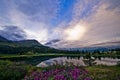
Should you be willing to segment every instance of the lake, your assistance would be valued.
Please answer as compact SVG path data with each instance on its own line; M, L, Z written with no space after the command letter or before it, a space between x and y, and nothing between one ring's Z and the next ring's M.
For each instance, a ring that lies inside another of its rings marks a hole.
M42 55L44 56L23 56L13 57L9 57L3 58L5 57L2 58L1 56L0 60L9 60L15 62L24 62L28 64L35 65L36 66L37 64L37 67L41 67L40 65L42 64L43 67L43 63L45 67L46 66L57 64L64 65L67 63L65 62L70 63L71 63L75 65L82 66L86 66L86 63L85 65L84 60L88 60L87 59L86 57L82 57L77 55L78 56L73 55L75 56L66 56L60 55L62 56L54 55L55 56L51 55L46 56ZM97 64L96 65L102 64L105 65L116 65L119 60L120 62L120 58L118 57L114 58L116 57L112 58L108 57L97 57L99 58L95 57L96 58L95 61Z
M78 66L87 66L84 62L84 60L88 60L88 59L81 57L55 57L57 58L53 58L43 61L36 65L38 67L47 67L53 65L60 64L58 65L62 65L69 64L67 65L72 64ZM107 58L95 59L94 63L95 61L96 63L96 65L109 65L107 66L117 65L117 64L120 60L120 59L116 58L112 59L114 58L109 58L105 57ZM94 58L93 56L92 58Z

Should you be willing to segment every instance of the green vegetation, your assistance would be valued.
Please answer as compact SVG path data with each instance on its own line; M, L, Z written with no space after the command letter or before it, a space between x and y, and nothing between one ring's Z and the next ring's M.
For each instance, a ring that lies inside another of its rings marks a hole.
M92 78L92 79L97 80L120 80L120 67L116 66L106 66L100 65L98 66L89 66L85 68L85 69L89 71L90 75Z
M0 80L9 80L7 79L12 80L21 80L28 71L30 69L31 69L33 68L29 65L27 65L21 62L17 62L15 63L14 61L14 63L10 61L7 60L3 61L5 60L0 60Z
M45 68L41 68L26 64L27 63L21 62L13 62L6 60L0 60L0 80L21 80L25 79L26 74L28 76L32 74L33 72L37 73L36 72L42 73L41 72L52 70L54 71L54 69L61 70L61 69L63 70L64 68L65 72L66 73L68 73L70 73L66 71L68 71L68 69L73 71L74 69L74 67L76 71L76 68L74 66L70 65L72 66L59 66L61 65L52 66ZM118 66L104 66L100 65L98 66L93 66L81 67L77 67L77 69L78 69L82 70L80 69L84 70L84 69L88 71L87 75L85 76L89 76L90 80L120 80L120 67ZM86 77L82 77L82 75L83 74L80 74L81 76L79 78L84 78ZM52 76L50 79L49 77L49 80L53 80ZM60 74L64 75L63 74L63 73L60 72ZM69 78L73 76L71 76L66 77ZM58 72L57 74L59 74ZM39 75L38 73L37 75ZM68 74L66 74L64 74L66 75ZM31 78L30 80L32 80Z
M5 38L5 41L3 37L2 40L0 37L0 53L5 54L25 54L29 52L34 53L34 54L37 53L46 53L55 52L59 52L59 50L45 46L39 43L38 41L34 40L29 40L15 41L6 40Z
M116 50L105 51L99 52L101 51L88 52L84 53L86 52L80 53L82 52L76 52L76 53L75 55L75 51L73 55L72 53L67 51L63 53L41 53L43 52L39 53L34 53L30 51L27 52L23 54L0 54L0 60L9 60L15 62L23 61L27 63L28 64L36 65L40 62L51 58L58 57L76 57L80 58L81 57L89 59L89 65L94 65L95 64L94 61L96 58L100 59L103 58L107 57L110 58L119 58L120 60L120 56L119 51L120 49L114 49ZM94 57L95 59L91 59L91 57Z
M73 51L59 50L44 46L39 43L35 40L31 40L15 41L10 41L3 38L0 38L0 80L25 80L31 80L39 78L43 78L45 76L39 77L39 73L40 74L46 75L46 72L48 75L50 70L50 74L52 69L53 74L47 78L50 78L47 80L54 80L52 79L60 80L55 78L62 77L62 79L61 80L65 79L72 80L76 80L78 79L73 79L74 76L76 76L76 78L83 80L120 80L120 62L118 62L118 65L114 66L105 66L101 65L95 66L94 60L97 58L100 59L103 57L115 58L119 58L120 60L120 49L99 50L89 51L82 51L76 50L78 51ZM52 66L45 68L39 68L34 65L36 65L42 61L47 60L51 58L55 58L56 57L78 57L78 58L82 57L88 60L85 61L89 66L83 67L77 67L72 65L68 66L69 65L62 66L57 64L57 65ZM33 72L37 73L37 76L32 76L32 79L31 76ZM82 72L87 70L88 71L87 75L83 75L84 73ZM57 73L53 70L59 71L59 70L61 71ZM54 75L54 71L55 73L57 75ZM94 59L91 58L94 57ZM71 72L71 74L68 73ZM64 71L65 73L62 72ZM72 77L71 75L72 73ZM26 77L27 75L27 79ZM29 78L31 79L28 79Z

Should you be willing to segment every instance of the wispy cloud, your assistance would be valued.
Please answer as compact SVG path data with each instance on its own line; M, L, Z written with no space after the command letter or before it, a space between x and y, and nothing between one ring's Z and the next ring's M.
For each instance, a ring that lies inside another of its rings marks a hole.
M0 29L2 29L2 26L7 25L14 25L26 32L26 38L29 39L36 39L40 42L44 44L44 43L57 39L61 40L60 41L53 43L49 46L60 48L69 47L80 47L87 46L92 44L105 42L108 41L119 41L120 39L120 12L120 1L118 0L71 0L67 2L67 0L18 0L1 0L0 3L0 12L1 10L0 17Z
M25 34L24 30L21 29L16 26L12 26L8 25L10 26L2 26L2 29L0 29L0 35L10 40L16 40L14 41L22 40L26 39L26 32Z
M41 43L47 41L47 40L49 37L48 35L51 30L50 28L51 26L49 22L53 19L59 14L57 14L59 10L59 0L54 0L54 2L51 0L24 0L24 1L22 0L18 1L14 0L10 1L6 0L7 1L3 1L6 7L6 5L8 5L7 10L6 8L7 12L5 14L7 18L6 20L5 18L1 16L0 19L1 22L0 23L2 28L3 25L14 25L19 27L25 31L26 31L27 38L32 39L30 38L34 38L41 42ZM9 24L8 23L9 21Z
M38 0L40 1L36 0L32 0L18 1L15 0L16 3L15 4L17 5L17 9L18 9L26 15L30 17L28 18L34 21L37 21L35 20L43 22L45 21L48 21L56 17L59 10L59 1L57 0L51 1L53 0Z
M67 26L67 27L71 29L73 29L76 25L80 25L81 27L81 25L86 28L87 31L84 35L83 33L83 37L82 37L76 41L68 41L64 40L67 36L63 36L63 39L61 42L55 43L56 44L52 46L57 47L55 46L60 47L58 48L66 47L83 47L88 46L92 44L104 42L111 41L119 41L120 39L120 35L119 37L120 33L119 31L120 29L120 25L119 27L120 23L120 11L119 7L117 7L116 3L109 0L110 1L102 0L101 1L95 0L96 1L97 1L92 4L92 1L86 0L85 1L81 0L82 1L78 1L78 3L76 3L74 7L75 7L73 13L74 13L73 15L73 19L69 24L71 25ZM57 46L57 45L61 45L63 46ZM61 34L63 35L66 33ZM61 33L63 32L62 30ZM66 29L65 27L64 29ZM79 35L81 35L80 33ZM119 1L118 2L119 4ZM81 16L83 17L80 17Z

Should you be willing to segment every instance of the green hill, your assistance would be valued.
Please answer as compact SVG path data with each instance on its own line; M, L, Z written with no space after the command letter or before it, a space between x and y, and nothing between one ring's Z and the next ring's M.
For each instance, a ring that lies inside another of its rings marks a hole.
M0 37L0 53L5 54L24 54L28 52L37 53L48 53L55 52L59 51L53 48L48 47L41 44L37 41L35 40L27 40L15 41L11 41L6 39L1 36Z

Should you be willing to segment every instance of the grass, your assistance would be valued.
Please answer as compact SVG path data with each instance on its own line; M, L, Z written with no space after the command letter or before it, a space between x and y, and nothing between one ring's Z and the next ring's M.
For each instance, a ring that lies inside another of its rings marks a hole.
M27 57L40 56L83 56L85 55L77 54L66 54L58 53L60 54L56 53L38 53L40 54L36 54L26 55L27 54L22 55L12 54L0 54L0 58L4 58L17 57Z
M15 59L20 58L26 58L39 57L50 57L50 58L54 57L52 58L57 57L82 57L86 58L88 57L84 54L70 54L58 53L60 54L56 53L39 53L37 54L26 54L22 55L14 54L0 54L0 59L8 59L8 60L12 58L17 58ZM117 55L114 56L110 55L112 56L108 55L91 55L96 58L102 58L100 57L106 58L104 57L115 58L120 58L120 55L115 56Z
M27 72L29 68L29 66L22 63L14 63L10 61L6 60L0 60L0 80L9 80L7 79L12 80L21 80Z
M86 55L76 54L62 54L50 53L45 54L41 53L42 54L37 54L23 55L7 54L0 54L0 80L20 80L24 78L26 74L27 75L30 74L34 71L37 70L41 71L46 69L48 70L55 68L53 69L62 67L60 65L52 66L49 68L40 68L33 66L35 65L42 61L46 60L50 58L59 57L66 56L70 57L70 56L74 57L78 56L81 57L79 56L84 56ZM89 72L89 76L93 79L91 80L120 80L120 66L106 66L101 65L97 66L91 66L83 67ZM71 67L70 65L69 67ZM51 80L53 80L52 78ZM63 67L64 69L64 66Z
M91 77L95 80L120 80L120 67L118 66L108 66L101 65L97 66L89 66L85 68L90 72Z
M66 68L66 66L59 66L61 65L52 66L45 68L41 68L26 64L27 63L21 62L13 62L6 60L0 60L0 80L9 80L7 79L12 80L21 80L26 76L24 75L29 75L34 71L46 71L44 70L48 71L54 69L62 69L60 68L65 69L72 68L74 66L69 66ZM89 72L88 76L91 78L93 79L91 80L120 80L120 67L118 66L106 66L100 65L98 66L93 66L81 67L83 68ZM81 68L80 66L79 68ZM51 80L53 80L52 78Z

